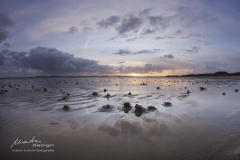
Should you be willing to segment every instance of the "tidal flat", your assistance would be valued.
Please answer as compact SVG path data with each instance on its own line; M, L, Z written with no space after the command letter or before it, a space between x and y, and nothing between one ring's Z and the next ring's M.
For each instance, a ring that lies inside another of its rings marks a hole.
M149 77L39 77L37 78L10 78L0 79L0 129L1 141L0 146L1 154L4 159L17 159L21 160L44 159L48 160L56 159L63 160L67 159L76 160L83 159L99 160L103 159L110 160L145 160L152 159L175 160L240 160L240 91L240 78L225 78ZM51 152L13 152L13 150L51 150Z

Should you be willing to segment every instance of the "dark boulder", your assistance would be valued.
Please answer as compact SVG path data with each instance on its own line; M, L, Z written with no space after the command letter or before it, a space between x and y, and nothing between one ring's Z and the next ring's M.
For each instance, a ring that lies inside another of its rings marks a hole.
M201 91L203 91L207 89L203 87L199 87Z
M152 111L158 110L153 106L149 106L148 105L147 110Z
M170 102L164 102L163 106L168 107L172 106L172 103Z
M146 109L140 105L136 104L135 107L135 112L142 112L146 111Z
M63 110L69 110L70 109L69 105L64 105L63 108Z
M131 109L132 107L130 103L129 102L125 102L123 107L125 108L123 109Z
M97 96L99 94L97 92L93 92L92 94L93 96Z

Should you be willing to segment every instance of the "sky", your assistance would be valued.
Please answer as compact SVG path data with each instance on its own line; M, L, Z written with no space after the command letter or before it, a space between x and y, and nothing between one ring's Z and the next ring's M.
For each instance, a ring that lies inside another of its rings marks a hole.
M39 1L25 0L0 0L0 77L57 76L157 76L211 73L219 71L236 72L240 72L240 0L134 0L43 0Z

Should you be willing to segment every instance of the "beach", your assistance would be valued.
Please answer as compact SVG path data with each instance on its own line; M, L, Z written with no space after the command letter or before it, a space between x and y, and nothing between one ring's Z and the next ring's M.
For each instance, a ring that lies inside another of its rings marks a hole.
M239 97L240 79L229 77L214 78L186 77L39 77L37 78L10 78L0 79L0 83L3 91L0 95L0 132L1 138L0 149L4 159L52 159L69 159L73 160L86 159L127 159L131 160L138 159L150 159L203 160L236 160L240 159L240 102ZM134 109L137 104L142 106L141 110ZM130 108L124 107L128 101ZM151 105L154 109L148 108Z

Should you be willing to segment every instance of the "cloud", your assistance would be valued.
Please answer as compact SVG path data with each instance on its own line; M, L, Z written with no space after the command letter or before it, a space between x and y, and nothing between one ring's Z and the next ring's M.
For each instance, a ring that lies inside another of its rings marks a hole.
M179 35L183 34L183 31L182 30L179 30L175 31L176 36L177 35Z
M155 36L155 40L160 40L169 39L173 39L175 37L169 36L160 37L162 36Z
M168 17L164 17L159 15L160 16L150 16L149 15L148 20L151 26L158 27L159 27L160 25L161 29L165 29L169 26L170 22L170 19Z
M184 51L186 51L192 53L198 53L200 49L200 47L197 47L195 46L190 49Z
M188 35L180 38L184 39L188 39L193 37L196 38L203 38L207 36L199 33L190 33L192 34L188 34Z
M212 66L206 65L205 68L205 70L212 72L215 72L220 70L220 69L214 66Z
M176 27L180 28L180 29L175 32L175 35L180 35L183 33L181 29L182 28L191 27L198 25L202 25L217 20L217 18L212 15L205 10L194 10L188 7L178 7L176 8L168 9L168 11L164 13L158 14L151 14L152 8L147 8L141 11L137 12L132 12L124 13L121 15L113 15L107 18L101 18L94 23L101 28L107 28L112 27L119 35L128 37L133 35L133 33L135 37L143 35L143 39L147 37L144 36L151 34L159 34L155 36L160 38L164 37L168 37L170 36L162 35L165 31L175 29ZM100 28L95 26L95 30ZM157 38L154 39L158 40ZM193 36L195 35L190 35ZM174 38L176 37L171 37Z
M73 26L69 28L68 32L64 32L64 34L73 34L77 32L78 30L78 28L74 26Z
M87 49L88 45L91 40L93 40L93 38L88 38L90 39L87 39L85 44L82 49Z
M0 13L0 43L6 39L9 34L9 32L5 29L11 26L13 26L14 23L12 21L7 14Z
M141 34L143 35L152 34L156 32L156 30L154 29L148 29L144 30Z
M5 46L7 50L10 46L10 43L6 43L6 42L3 44L4 48Z
M93 29L94 28L90 25L92 24L90 23L86 20L82 20L84 21L81 21L79 25L81 26L83 31L89 31Z
M120 23L120 17L118 16L112 15L114 16L110 16L109 18L102 20L99 22L97 22L97 26L98 25L103 28L107 28L111 26L115 26L119 21Z
M119 49L119 51L115 53L112 54L117 55L122 55L120 56L127 55L132 55L143 54L147 54L156 53L162 50L158 49L146 50L136 51L138 52L132 52L126 49Z
M165 67L161 65L151 64L146 64L143 66L130 66L122 67L124 66L119 67L119 72L122 73L127 73L125 74L132 73L152 73L156 72L160 73L163 72L164 69L167 69Z
M149 14L152 10L152 8L147 8L143 10L138 13L139 17L144 17L149 15Z
M171 54L167 55L165 55L162 57L159 58L167 58L171 59L175 57Z
M74 55L60 51L55 48L37 47L38 48L31 49L29 53L27 52L11 52L7 50L3 51L0 52L1 60L0 64L1 64L0 70L4 68L23 68L37 70L41 71L45 73L50 73L53 75L61 75L73 73L75 74L80 73L111 73L113 69L113 67L106 65L99 65L97 61L93 60L74 57Z
M141 26L143 22L142 23L142 19L139 19L141 18L134 16L130 16L132 17L124 18L119 26L117 26L116 30L117 30L119 34L123 34L133 31L137 31Z
M120 61L122 62L117 62L121 64L125 63L125 61L124 61Z

